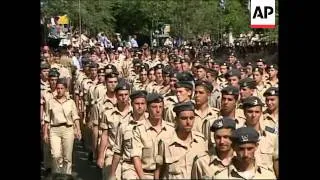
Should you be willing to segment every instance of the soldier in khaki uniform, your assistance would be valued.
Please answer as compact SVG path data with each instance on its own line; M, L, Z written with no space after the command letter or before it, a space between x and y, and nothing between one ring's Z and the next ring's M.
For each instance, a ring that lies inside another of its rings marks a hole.
M240 79L240 80L246 78L247 76L246 68L244 67L242 67L239 69L241 74Z
M255 95L256 83L252 78L246 78L244 79L243 79L239 81L240 91L240 100L238 104L238 107L241 108L242 101L248 97Z
M210 126L207 126L208 123L217 119L218 117L219 109L214 108L209 106L208 100L211 93L213 89L213 87L210 82L198 80L195 84L195 92L194 96L195 102L195 119L193 127L193 130L201 133L204 135L206 142L209 138L210 134Z
M129 100L129 94L130 86L126 82L121 81L117 85L115 89L117 99L117 103L116 108L107 110L102 114L102 118L99 126L102 130L101 141L99 147L99 151L97 162L98 167L103 168L103 180L105 180L109 178L111 174L111 167L112 159L114 152L113 150L115 143L116 134L120 125L128 122L131 116L132 111ZM115 172L117 178L121 178L121 164L119 164Z
M262 74L263 78L264 83L265 82L269 79L269 75L266 71L267 66L266 62L262 59L258 59L257 61L256 59L256 66L259 68L263 69L263 76Z
M193 90L193 86L192 82L188 81L178 81L176 84L176 95L179 103L180 102L185 102L190 101L192 96ZM173 112L173 108L174 106L167 104L169 105L165 105L165 121L172 122L174 123L175 117L175 113Z
M255 96L251 96L246 99L243 103L244 113L246 117L246 121L245 125L254 128L258 132L260 136L259 145L255 154L256 162L261 165L267 168L278 176L278 168L279 170L278 161L278 137L275 133L275 129L265 125L262 119L262 109L263 103L259 98Z
M170 107L171 106L176 103L178 103L178 100L176 94L176 90L175 86L177 81L178 81L176 76L177 74L177 72L175 71L171 71L169 77L170 75L170 89L168 93L164 95L164 99L165 109L164 111L166 112L166 108Z
M263 166L262 166L255 161L255 155L254 155L258 148L259 134L256 130L251 127L244 127L237 129L233 132L232 139L233 148L237 155L232 159L232 163L229 166L212 177L212 179L272 179L276 179L275 173Z
M167 67L164 67L162 75L163 81L162 85L159 89L159 94L163 95L164 97L168 92L169 94L170 88L170 75L171 71L173 71L171 67L169 66L165 66Z
M155 78L155 83L152 83L148 85L147 90L148 92L152 92L159 93L161 88L163 87L163 71L164 65L162 64L157 64L155 67L155 74L156 80Z
M155 175L156 165L156 156L158 153L158 148L159 140L165 141L165 142L172 138L174 131L174 125L170 123L163 120L163 109L164 105L162 96L158 94L153 93L147 95L147 105L149 116L148 120L144 124L134 127L133 132L133 140L132 145L133 147L131 155L133 159L135 169L140 179L154 179Z
M225 75L225 79L227 80L229 86L230 85L231 85L235 87L239 88L239 82L241 78L241 74L239 70L237 69L232 69L228 71Z
M146 90L148 83L148 76L147 78L148 67L144 65L141 65L140 71L139 74L139 80L138 80L134 82L133 83L133 90L137 91L140 90Z
M155 75L155 68L153 67L151 68L149 68L148 73L148 77L149 83L154 82L156 78Z
M220 87L218 82L217 81L218 75L218 71L217 71L213 69L208 69L206 77L207 77L207 81L211 82L213 89L210 96L209 97L209 104L210 106L215 108L220 109L221 105L221 87Z
M81 137L81 133L79 123L79 118L78 114L77 109L73 100L66 96L66 89L67 85L64 79L59 79L56 84L57 95L52 99L48 103L48 105L45 118L44 119L45 123L43 127L43 137L46 144L50 139L50 143L52 158L52 172L54 173L71 174L72 170L72 157L74 138L75 134L80 141ZM50 123L50 132L47 130Z
M275 64L273 64L267 67L267 73L269 74L269 78L267 82L267 84L268 84L272 87L279 87L278 70L278 66Z
M253 71L253 79L255 80L256 84L256 86L255 95L261 99L264 104L265 102L265 100L263 95L266 90L271 86L267 84L267 83L263 81L263 69L258 68L254 68Z
M245 64L247 77L249 78L253 78L252 69L253 71L253 66L251 62L249 62Z
M207 147L204 136L200 132L192 131L195 120L195 109L193 104L191 101L176 104L173 110L176 114L176 130L170 140L166 141L161 140L159 144L159 149L157 159L157 172L154 179L158 179L160 177L164 179L190 179L191 177L192 163L195 156L199 154L203 154L207 152Z
M206 80L206 71L207 73L206 69L207 69L205 65L201 64L200 64L196 66L197 72L195 75L196 79L199 80L204 80L202 81Z
M265 98L265 103L266 101L267 108L263 113L264 118L264 123L265 125L275 129L277 134L278 132L278 126L279 104L279 99L278 88L274 87L271 87L267 89L264 94Z
M48 81L48 75L50 67L50 65L46 63L42 63L41 65L40 76L40 85L41 93L46 92L44 91L50 90L50 85Z
M128 122L121 124L118 129L113 150L114 152L112 163L111 172L111 177L116 177L116 169L120 161L120 159L123 160L122 164L121 175L121 179L139 179L138 175L135 170L133 162L131 158L131 153L133 146L132 147L133 133L133 128L138 125L145 123L147 119L147 113L145 112L147 108L146 99L147 91L135 91L130 95L131 103L133 108L133 112Z
M89 123L92 131L92 143L92 151L93 155L92 156L93 160L96 160L97 156L97 151L98 133L98 129L99 121L98 123L99 115L99 110L97 104L99 99L103 98L105 95L107 91L107 89L105 83L105 70L104 68L102 69L98 69L98 83L95 87L94 85L93 92L91 98L91 107L89 115L89 120L88 125Z
M45 112L49 112L47 108L48 108L48 105L49 101L55 97L57 93L56 92L56 83L58 79L59 75L59 73L58 71L54 69L50 69L49 73L48 77L49 75L50 90L49 90L45 92L44 93L41 100L41 114L42 112L41 119L41 127L43 128L44 123ZM43 150L44 166L46 170L45 175L46 176L51 172L52 158L51 160L50 144L45 142L43 142ZM50 129L50 125L48 125L48 129Z
M236 123L233 119L226 117L214 121L214 122L210 129L210 130L214 132L214 139L216 147L209 150L209 153L199 154L195 157L192 170L191 177L193 179L204 179L204 177L212 177L218 172L226 168L230 165L231 161L235 154L232 148L232 144L231 137L233 131L236 127Z
M220 72L218 80L219 80L219 83L222 88L226 87L227 85L227 80L225 79L225 75L227 72L229 67L228 63L224 62L225 63L221 63L220 66L219 72Z

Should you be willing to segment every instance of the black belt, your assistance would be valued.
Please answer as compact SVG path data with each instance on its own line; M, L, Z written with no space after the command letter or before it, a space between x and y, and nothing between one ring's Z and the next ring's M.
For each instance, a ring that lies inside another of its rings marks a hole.
M156 171L154 170L149 170L143 169L143 172L148 173L154 173Z
M61 124L51 125L49 126L54 127L61 127L62 126L71 127L73 125L69 125L66 123L59 123Z

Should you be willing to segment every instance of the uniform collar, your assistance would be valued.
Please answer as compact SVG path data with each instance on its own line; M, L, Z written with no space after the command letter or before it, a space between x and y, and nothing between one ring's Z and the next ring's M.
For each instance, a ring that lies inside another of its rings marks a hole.
M167 130L167 126L166 121L162 120L161 126L161 130ZM146 129L150 129L150 128L154 129L151 123L150 124L150 120L146 120L145 127L146 125Z
M239 172L233 164L232 162L229 167L229 171L232 176L234 177L238 177L245 178L241 176L240 177ZM262 173L261 170L260 165L259 167L255 161L254 163L254 170L255 174L257 173L261 174ZM233 161L236 159L231 160Z
M177 144L178 144L186 148L189 148L185 145L187 144L178 137L176 131L174 134L173 132L173 137L171 142L170 145ZM191 143L196 142L194 143L198 143L199 141L199 139L198 141L196 137L195 139L195 136L193 132L191 132Z
M222 163L222 161L218 156L216 149L217 148L213 148L213 150L210 154L210 160L209 164L210 164L214 163L212 164L216 165L220 164L224 166ZM234 150L233 152L233 157L237 156L236 155L236 153Z

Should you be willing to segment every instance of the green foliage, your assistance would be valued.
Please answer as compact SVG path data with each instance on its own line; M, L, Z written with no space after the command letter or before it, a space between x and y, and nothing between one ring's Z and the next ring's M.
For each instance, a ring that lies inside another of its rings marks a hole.
M226 4L224 10L219 7L219 0L80 0L81 4L80 13L83 31L86 31L91 34L95 34L100 31L111 33L118 32L126 36L130 34L137 33L145 35L150 35L150 30L156 30L156 25L160 23L171 24L171 35L187 37L192 37L209 33L214 37L217 37L231 28L235 35L249 30L250 19L249 12L247 8L247 0L225 0ZM73 26L79 28L79 0L40 0L45 3L42 12L48 17L66 14L70 17Z

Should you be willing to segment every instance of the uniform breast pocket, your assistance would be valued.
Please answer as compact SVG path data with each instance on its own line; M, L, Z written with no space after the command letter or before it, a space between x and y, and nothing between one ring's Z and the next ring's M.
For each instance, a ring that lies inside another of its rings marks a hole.
M168 164L168 173L172 175L178 175L182 173L181 167L178 166L178 161L174 162L172 162Z
M132 134L126 133L124 135L124 143L123 143L125 147L129 148L127 149L132 149Z
M261 162L260 163L264 165L271 166L272 166L273 162L272 160L273 158L273 149L271 148L261 148L260 151L259 158Z

